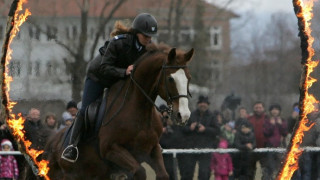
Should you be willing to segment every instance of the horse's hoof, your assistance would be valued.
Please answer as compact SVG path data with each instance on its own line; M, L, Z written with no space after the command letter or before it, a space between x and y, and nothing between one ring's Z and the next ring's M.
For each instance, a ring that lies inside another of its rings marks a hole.
M128 176L124 173L115 173L110 175L111 180L124 180L128 179Z

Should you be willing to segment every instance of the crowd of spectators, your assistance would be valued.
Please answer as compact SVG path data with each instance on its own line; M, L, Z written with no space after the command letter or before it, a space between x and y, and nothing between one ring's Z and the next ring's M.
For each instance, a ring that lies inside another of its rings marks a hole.
M191 113L191 116L186 126L180 126L174 125L168 114L163 119L164 130L160 143L164 149L187 149L218 148L222 149L227 147L240 149L240 153L193 153L178 153L177 158L179 173L181 180L192 180L195 174L198 174L197 180L209 180L213 175L216 180L224 179L254 180L252 179L272 180L276 179L277 174L280 169L284 154L270 151L271 152L256 153L252 151L256 148L283 148L287 147L295 125L299 117L299 112L298 103L295 103L292 108L292 116L284 118L281 113L282 109L281 104L273 103L267 109L262 101L256 101L253 105L251 110L241 106L237 108L237 116L233 118L230 114L230 110L210 111L210 103L207 96L199 96L197 104L197 109ZM304 152L299 161L299 168L291 178L295 180L306 179L315 179L320 178L320 172L317 167L320 167L320 155L312 152ZM309 115L309 119L315 122L315 124L306 135L303 146L320 146L320 130L319 126L320 120L319 112L315 111ZM175 170L172 164L174 161L171 154L164 155L165 164L171 180L176 178ZM259 178L255 177L257 167L261 167L261 174ZM198 162L198 173L195 172L195 166ZM161 109L166 109L164 105Z
M211 111L208 97L204 96L199 96L197 103L197 108L192 113L187 125L183 126L176 125L170 118L165 105L160 105L161 116L163 123L163 134L160 140L160 143L163 149L188 149L217 148L221 149L230 148L236 148L240 150L240 153L178 153L175 160L171 154L163 154L165 166L170 177L172 180L179 172L180 180L192 180L195 174L196 164L198 164L198 180L208 180L213 177L217 180L235 179L244 180L256 179L255 177L258 161L260 165L262 174L261 180L274 180L280 168L282 159L284 154L274 152L262 153L253 153L254 148L269 148L286 147L293 132L294 126L299 117L299 112L298 103L295 103L292 108L292 113L290 117L284 118L281 113L282 109L279 104L272 104L266 109L264 102L256 101L252 107L251 111L245 107L237 107L237 117L232 117L229 111ZM25 129L28 129L25 134L27 138L34 142L33 148L39 149L43 148L45 142L48 137L49 133L42 133L41 131L57 131L71 125L77 113L77 102L71 101L67 103L65 111L60 116L50 112L46 112L43 120L39 109L35 108L31 108L26 116ZM309 152L304 152L299 161L299 168L294 174L292 179L296 180L305 179L315 179L320 178L320 172L317 167L320 167L320 157L317 153ZM0 167L4 166L8 168L0 168L0 178L19 179L23 176L25 160L22 156L0 155ZM318 111L309 114L308 118L314 122L315 124L305 136L302 146L320 146L320 117ZM0 120L0 133L1 151L18 150L18 145L14 140L6 124ZM315 104L317 110L319 104Z

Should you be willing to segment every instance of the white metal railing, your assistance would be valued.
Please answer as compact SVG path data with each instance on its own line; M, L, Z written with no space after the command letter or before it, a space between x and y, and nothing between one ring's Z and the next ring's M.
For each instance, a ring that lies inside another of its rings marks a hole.
M216 152L221 153L236 153L241 152L241 151L235 148L222 149L220 148L214 149L208 148L205 148L201 149L163 149L163 154L171 154L188 153L186 154L195 153L212 153ZM257 149L253 149L253 152L259 153L268 152L273 152L282 153L286 152L287 149L285 148L255 148ZM19 151L0 151L0 155L24 155ZM302 150L309 152L320 152L320 147L314 147L308 146L300 149L304 149Z

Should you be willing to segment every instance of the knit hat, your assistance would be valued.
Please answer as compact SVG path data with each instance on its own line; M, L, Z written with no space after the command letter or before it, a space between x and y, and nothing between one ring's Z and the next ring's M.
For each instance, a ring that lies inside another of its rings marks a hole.
M228 143L225 139L221 139L219 143L219 147L218 145L219 148L225 148L223 149L228 148Z
M79 109L77 107L77 103L76 102L72 100L71 102L70 100L67 104L66 109L74 108Z
M67 111L62 114L63 121L67 121L68 120L73 121L72 115L68 112Z
M10 140L6 139L3 139L1 142L1 146L7 145L11 148L9 149L12 149L12 142L11 144Z
M201 103L205 103L210 104L209 100L207 96L200 95L198 99L198 104Z

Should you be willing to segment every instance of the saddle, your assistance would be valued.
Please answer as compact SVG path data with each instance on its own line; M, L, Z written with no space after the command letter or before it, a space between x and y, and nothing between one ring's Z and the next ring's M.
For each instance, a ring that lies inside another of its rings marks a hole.
M102 123L106 108L107 102L107 94L108 90L109 89L105 88L102 96L99 98L94 102L87 107L84 120L83 129L83 133L79 137L83 140L89 140L97 136L98 136L99 129ZM69 138L70 140L72 126L65 131L63 141L62 147L65 148L68 146Z
M109 89L105 88L102 96L99 98L94 102L87 107L85 116L84 129L84 137L89 138L87 137L91 137L97 135L100 127L102 123L106 108L107 102L107 94L108 90Z

